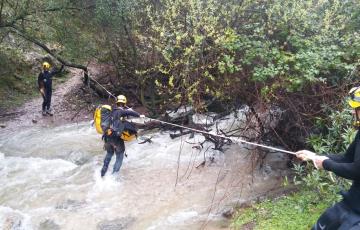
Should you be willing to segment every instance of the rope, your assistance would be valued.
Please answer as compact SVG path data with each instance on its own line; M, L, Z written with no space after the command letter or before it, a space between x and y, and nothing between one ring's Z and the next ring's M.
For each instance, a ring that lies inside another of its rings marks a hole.
M205 134L221 138L230 140L234 142L238 142L247 144L255 146L264 148L281 152L286 153L293 155L295 155L295 152L285 150L269 146L256 143L243 140L243 139L231 137L227 137L223 135L221 135L210 133L205 131L199 130L192 128L184 126L171 123L156 119L145 117L151 120L160 122L161 123L177 127L182 128L199 133Z
M293 155L297 154L294 152L281 149L265 145L247 141L243 140L243 139L231 137L227 137L223 135L215 134L200 130L184 126L171 123L156 119L145 117L151 120L160 122L161 123L173 126L178 127L192 131L221 138L230 140L234 142L247 144L263 148L272 150L289 154ZM96 83L102 88L111 96L116 99L116 97L101 84L90 76L90 74L88 74L88 78L92 80ZM313 159L308 160L312 160L316 168L318 168L317 167Z
M178 127L192 131L199 133L201 133L217 137L230 140L234 142L238 142L247 144L255 146L277 151L290 154L295 156L295 152L285 150L269 146L256 143L247 141L244 140L239 138L227 137L223 135L221 135L210 133L205 131L199 130L192 128L175 124L156 119L145 117L151 120L160 122L161 123L173 126ZM92 80L105 90L108 94L116 99L116 97L110 92L101 84L90 76L90 74L88 74L88 78Z
M88 78L92 80L96 83L108 93L109 95L110 96L116 99L116 96L115 96L109 91L101 84L96 80L94 78L90 77L90 73L87 73L88 77Z
M234 142L243 143L259 147L285 153L293 155L296 155L296 153L294 152L281 149L269 146L256 143L243 140L243 139L231 137L227 137L223 135L221 135L210 133L205 131L199 130L192 128L184 126L171 123L160 120L147 117L145 117L145 118L165 124L173 126L182 128L199 133L205 134L221 138L230 140ZM318 169L317 165L315 163L314 159L310 158L306 159L309 160L311 160L313 163L315 168ZM334 180L330 172L329 173L332 180L333 182Z
M151 120L160 122L161 123L173 126L178 127L192 131L221 138L230 140L234 142L243 143L272 150L289 154L293 155L297 154L294 152L281 149L265 145L247 141L244 140L239 138L229 137L222 135L215 134L200 130L195 129L188 127L175 124L156 119L145 117ZM96 83L102 88L112 97L116 99L116 97L101 84L97 81L91 77L89 73L86 74L88 74L88 78L92 80ZM317 169L316 163L315 165L314 159L309 159L307 160L312 160L314 164L314 165ZM357 66L355 66L353 70L350 74L354 73ZM330 175L331 179L334 181L331 174Z

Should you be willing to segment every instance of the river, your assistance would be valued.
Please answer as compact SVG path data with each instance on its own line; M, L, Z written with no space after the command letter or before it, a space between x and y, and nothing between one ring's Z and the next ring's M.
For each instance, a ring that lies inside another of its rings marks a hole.
M20 131L0 134L0 228L16 230L45 229L99 229L103 230L118 229L229 229L228 220L221 214L235 205L245 203L281 189L281 181L286 172L282 165L285 160L281 153L274 156L260 169L252 170L254 164L252 152L237 144L229 145L224 153L211 149L212 143L205 143L202 147L198 144L204 140L204 136L196 134L192 139L190 134L172 140L169 136L169 132L154 131L140 136L138 140L126 143L126 152L128 156L124 161L119 175L111 175L115 155L104 179L99 176L105 154L101 137L88 122L55 127L49 126L33 126ZM151 137L151 143L139 144L144 136ZM202 165L204 158L207 162Z

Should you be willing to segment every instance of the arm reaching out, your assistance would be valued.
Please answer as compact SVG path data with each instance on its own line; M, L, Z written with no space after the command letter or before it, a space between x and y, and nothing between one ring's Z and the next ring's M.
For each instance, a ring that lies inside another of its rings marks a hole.
M64 65L63 64L59 70L55 70L55 69L51 71L51 74L54 75L58 74L64 69Z
M124 110L123 113L123 115L127 116L140 117L140 114L137 112L133 110Z

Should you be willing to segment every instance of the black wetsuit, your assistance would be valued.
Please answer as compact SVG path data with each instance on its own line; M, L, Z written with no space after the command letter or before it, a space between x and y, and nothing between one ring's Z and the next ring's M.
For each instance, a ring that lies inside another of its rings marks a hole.
M351 188L347 191L342 191L343 200L325 211L313 227L316 230L328 230L333 229L350 230L360 229L360 133L358 132L354 140L350 145L344 155L328 155L329 158L323 162L323 168L334 173L339 176L353 181Z
M106 174L109 164L114 153L116 154L116 161L113 168L113 174L119 171L122 164L123 159L125 150L125 146L124 141L120 137L124 129L128 129L127 125L130 123L123 121L124 117L130 116L139 117L140 114L132 110L130 110L120 107L113 109L111 116L112 116L112 126L111 124L112 134L109 136L104 136L105 143L104 148L106 149L107 153L104 160L104 164L101 171L101 175L102 177Z
M52 89L52 77L57 74L61 72L63 70L64 66L62 65L60 69L56 71L56 70L49 71L45 71L41 72L38 76L38 85L39 89L44 88L44 94L42 94L43 98L42 109L42 111L50 110L51 103Z

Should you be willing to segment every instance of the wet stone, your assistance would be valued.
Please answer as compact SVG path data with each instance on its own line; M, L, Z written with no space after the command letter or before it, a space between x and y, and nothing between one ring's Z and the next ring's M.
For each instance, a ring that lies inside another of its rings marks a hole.
M229 207L231 208L228 208L222 211L222 216L226 218L231 219L234 215L236 211L233 207Z
M270 153L266 155L265 161L265 165L267 165L270 170L270 171L268 169L268 173L272 173L270 172L272 171L280 170L284 170L288 168L289 157L288 154L287 154L280 152L273 152L275 153Z
M192 116L192 120L194 124L205 125L214 125L214 121L213 116L214 118L215 114L208 115L204 114L195 114Z
M40 230L60 230L60 226L53 221L54 220L47 219L46 220L41 223L40 222L39 229Z
M83 207L86 203L85 201L80 201L69 199L63 202L64 203L57 204L55 208L58 209L75 210L76 210Z
M88 162L91 159L91 155L90 157L89 154L82 152L74 151L69 154L68 160L77 165L83 165Z
M102 221L97 224L97 230L124 230L129 228L131 224L135 222L135 218L133 217L121 217L123 218L119 218L109 221L111 220L106 220Z
M212 150L209 154L207 158L208 162L208 166L218 166L223 164L224 160L225 160L224 155L221 151L217 150Z

